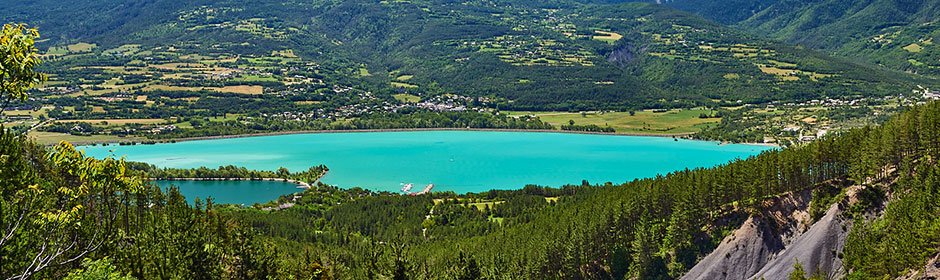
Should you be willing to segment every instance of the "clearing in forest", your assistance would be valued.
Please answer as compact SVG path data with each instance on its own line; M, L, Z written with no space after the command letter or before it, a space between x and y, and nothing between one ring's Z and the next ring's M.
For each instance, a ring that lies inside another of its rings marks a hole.
M620 34L613 32L597 30L593 32L597 33L592 37L595 40L606 42L610 44L612 44L617 41L624 37Z
M421 98L418 96L410 94L394 94L393 97L397 100L401 102L408 103L415 103L420 102Z
M687 134L697 132L711 124L720 122L720 118L700 118L701 114L712 115L715 111L702 109L683 109L681 110L657 111L648 110L638 111L632 116L627 112L586 112L582 113L562 112L531 112L521 111L507 112L513 116L533 115L538 117L543 121L551 124L557 128L563 125L568 125L570 121L574 121L576 125L597 125L601 127L609 126L615 129L616 133L631 134L651 134L674 135Z

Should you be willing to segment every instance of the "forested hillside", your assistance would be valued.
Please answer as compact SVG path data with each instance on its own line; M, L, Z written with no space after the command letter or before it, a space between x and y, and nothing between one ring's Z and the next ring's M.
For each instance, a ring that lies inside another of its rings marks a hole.
M30 23L46 34L41 45L51 53L61 52L66 45L84 42L93 56L82 56L82 52L61 56L63 63L49 64L50 71L62 77L74 76L78 66L124 67L158 59L188 63L207 63L201 58L223 55L262 56L286 52L318 65L317 75L326 81L389 95L402 92L426 96L453 92L462 95L499 97L502 109L573 110L688 107L692 106L803 100L852 96L881 96L907 93L916 85L933 85L936 81L886 71L751 36L669 8L639 3L615 4L562 1L473 1L458 3L443 1L254 1L250 6L240 1L81 1L20 1L0 12L0 19ZM99 88L112 87L109 83L67 79L65 85ZM175 86L212 85L196 81L171 84ZM270 86L271 82L248 84Z
M940 10L940 2L925 0L909 1L887 0L868 0L854 1L832 0L781 0L759 1L725 1L676 0L664 2L669 6L692 12L722 23L730 24L755 34L767 35L771 38L833 53L837 55L881 65L891 68L923 74L940 75L940 50L934 40L940 37L940 27L936 20Z
M47 129L84 132L109 126L95 116L176 118L174 124L151 129L166 129L165 137L318 128L460 127L553 128L537 117L499 114L499 110L628 110L632 109L699 106L748 107L743 104L847 96L860 97L852 101L815 101L785 110L800 111L829 102L840 104L834 115L878 115L855 107L866 102L876 102L898 113L880 124L863 124L715 167L683 170L628 182L587 182L564 186L530 186L468 194L440 192L414 196L313 183L308 189L257 206L219 205L155 186L148 178L209 177L245 178L266 177L315 181L330 168L316 165L301 173L233 167L177 169L87 157L68 142L42 147L19 131L0 126L0 278L21 279L755 279L809 278L886 279L923 276L924 265L940 257L940 101L879 99L936 82L931 78L873 67L749 35L690 14L647 3L610 4L605 1L251 1L87 0L67 1L13 2L0 11L0 19L31 22L46 32L42 56L34 46L38 32L21 25L5 25L0 38L0 102L17 106L49 105L49 117L93 119L91 123L50 125ZM748 128L755 116L724 108L716 112L700 109L702 119L723 117L718 126L734 127L732 137L760 138ZM751 2L754 15L732 14L721 20L743 23L772 11L802 10L819 3L798 0L783 10L770 9L785 1ZM432 100L449 109L472 104L489 110L436 111L396 105ZM891 1L857 1L859 16L870 7ZM738 244L758 244L755 260ZM567 129L601 129L569 120ZM916 13L898 4L898 16ZM784 120L766 117L777 130ZM800 115L801 123L816 122L816 118ZM761 113L779 114L768 106Z
M117 159L97 160L86 158L66 143L48 151L8 132L0 136L3 226L7 233L0 245L3 276L30 274L41 279L104 271L138 278L189 277L249 278L284 277L357 279L378 277L411 278L613 278L668 279L680 277L748 217L768 211L765 201L786 193L836 187L835 191L813 192L814 201L835 201L828 197L846 196L844 186L859 185L871 190L846 206L843 218L855 221L841 255L848 277L856 279L896 277L924 264L937 250L940 239L940 170L937 163L940 149L940 102L912 108L881 126L853 130L798 147L772 151L714 168L687 170L621 184L569 186L559 189L528 187L521 190L459 195L445 193L414 197L320 186L282 200L295 202L296 206L276 211L231 206L219 207L207 202L188 203L177 191L162 192L146 183Z

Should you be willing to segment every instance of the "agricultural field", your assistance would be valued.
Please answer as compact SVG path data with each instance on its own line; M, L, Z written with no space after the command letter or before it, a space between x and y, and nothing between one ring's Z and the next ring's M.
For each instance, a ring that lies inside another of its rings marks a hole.
M401 82L390 82L390 85L395 88L410 89L415 89L419 87L419 86L413 84Z
M783 82L793 82L805 79L815 82L838 75L832 73L818 72L806 70L797 63L785 61L774 48L757 44L727 43L714 42L696 38L709 31L681 25L674 25L660 33L642 33L650 38L654 44L650 48L649 55L666 59L703 62L719 65L738 65L756 68L762 73L776 78ZM724 77L727 81L742 78L742 73L726 73Z
M167 119L80 119L76 120L61 120L55 121L61 123L70 123L75 122L86 123L94 125L109 126L119 126L129 124L162 124L167 123Z
M53 109L50 107L44 107L37 110L13 110L5 111L3 112L4 116L29 116L33 118L37 118L47 113L49 109Z
M623 38L623 35L613 32L597 30L595 32L596 34L592 37L595 41L596 40L612 44L619 40Z
M502 61L515 66L594 66L595 53L578 45L547 38L529 38L525 36L507 35L502 35L486 40L452 40L437 43L463 50L471 50L482 53L491 53L495 55Z
M702 118L702 114L710 116L717 111L698 108L694 109L659 111L647 110L637 111L631 116L629 112L588 112L580 113L558 112L526 112L522 111L504 112L512 116L522 116L526 115L539 117L543 121L558 127L569 124L571 120L577 125L595 125L603 127L613 127L617 133L628 134L646 134L679 135L691 134L702 130L712 124L720 122L720 118Z
M410 103L416 103L420 101L421 99L420 97L415 95L409 94L394 94L393 97L397 100L401 102Z
M734 31L627 4L621 10L589 9L574 11L528 7L508 7L505 12L470 16L423 9L428 4L418 1L386 1L387 8L404 13L417 12L434 23L427 37L402 31L403 41L388 45L388 51L402 56L387 56L372 49L387 42L322 31L323 36L296 36L326 27L297 25L309 18L261 18L238 7L191 7L177 12L164 32L171 34L206 33L214 42L144 40L81 42L74 38L42 46L47 51L43 71L49 73L50 81L35 91L35 101L18 108L49 108L16 118L21 129L43 117L86 124L94 131L72 131L76 134L131 134L142 137L165 138L307 129L339 129L423 126L450 126L428 116L439 113L476 112L488 118L497 112L534 115L558 128L569 125L565 130L612 129L617 133L684 135L710 129L722 121L719 107L773 102L822 93L856 92L861 97L875 96L891 86L907 93L910 86L862 80L842 64L773 42L741 36ZM895 46L897 50L912 54L929 54L936 46L926 39ZM407 115L394 124L367 119L378 111L422 116L428 119L410 122ZM812 126L835 126L825 117L813 118L809 114L793 121L812 120ZM480 28L463 29L439 18L477 22ZM493 120L481 119L458 124L489 126ZM791 122L755 112L757 118L778 122ZM173 121L127 122L109 120L160 120L179 117ZM912 57L911 63L930 65L928 60ZM56 132L68 133L72 127L55 127ZM644 108L673 108L669 111L655 112ZM766 123L765 127L784 127L779 123ZM476 0L466 5L489 5ZM717 110L686 109L706 106ZM415 50L427 56L409 56ZM422 47L400 49L398 45ZM545 125L527 126L539 130Z
M96 44L80 42L64 46L54 47L49 48L47 55L63 55L70 54L85 53L90 52L98 46Z
M42 90L48 95L87 96L101 96L105 98L121 95L139 95L145 92L212 92L257 95L276 92L268 91L270 87L285 90L323 86L323 81L306 73L278 74L273 72L297 69L314 69L318 67L315 63L299 59L292 50L273 51L270 56L250 56L225 53L201 54L200 47L183 44L166 46L144 47L138 44L127 44L101 51L96 49L94 44L84 43L50 48L46 56L69 54L48 62L50 78ZM98 59L106 60L114 55L127 62L122 65L112 65L102 66ZM70 55L76 50L89 53L84 56ZM70 65L67 69L55 65Z
M27 136L35 140L38 144L47 145L53 145L63 141L67 141L73 144L78 145L89 143L125 142L140 141L145 140L145 138L132 136L127 136L123 137L112 135L98 135L82 136L63 133L36 131L32 131L27 134Z

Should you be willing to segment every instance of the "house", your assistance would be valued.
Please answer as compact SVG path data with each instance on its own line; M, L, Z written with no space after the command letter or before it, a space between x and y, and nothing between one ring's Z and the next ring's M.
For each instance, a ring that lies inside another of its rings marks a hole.
M914 94L921 93L923 98L929 100L933 100L940 99L940 91L932 91L928 88L918 85L917 87L918 89L913 90Z
M925 90L923 93L923 97L924 99L935 100L940 100L940 91L933 91Z

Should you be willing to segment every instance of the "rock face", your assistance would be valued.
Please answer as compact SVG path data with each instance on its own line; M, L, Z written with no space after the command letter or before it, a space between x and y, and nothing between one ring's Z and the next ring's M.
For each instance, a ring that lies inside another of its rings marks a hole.
M798 193L792 193L765 202L762 208L766 209L758 215L753 215L746 220L743 225L723 240L717 248L703 259L681 278L690 280L707 279L731 279L740 280L749 279L765 267L806 227L805 221L809 220L807 211L811 197L810 190Z
M850 221L840 219L842 211L838 203L831 206L824 217L812 225L809 230L801 234L775 256L750 279L764 279L768 280L787 279L789 274L793 271L795 263L799 261L806 271L811 274L818 271L828 276L827 279L837 279L844 275L842 261L837 254L842 251L850 226Z
M740 228L733 232L731 236L726 237L716 249L702 260L681 278L689 280L724 279L744 280L759 271L769 260L772 254L782 249L783 245L781 241L773 235L767 224L751 216Z
M842 217L844 206L848 204L859 187L850 187L847 191L847 198L830 206L827 212L819 221L812 223L807 211L811 197L811 191L785 195L764 203L762 212L752 216L730 236L726 237L717 248L692 268L682 279L764 279L768 280L788 279L797 260L808 274L819 272L831 279L838 279L845 275L840 254L843 250L845 240L851 228L851 221Z

